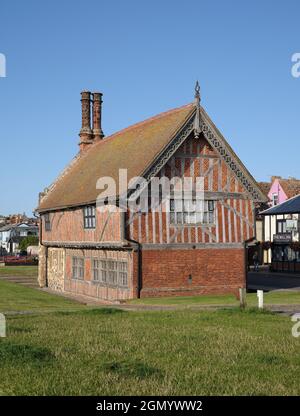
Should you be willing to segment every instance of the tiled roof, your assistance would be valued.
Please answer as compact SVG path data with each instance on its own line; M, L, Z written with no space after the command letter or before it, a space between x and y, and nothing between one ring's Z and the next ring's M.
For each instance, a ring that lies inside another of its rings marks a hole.
M258 185L265 196L267 197L271 187L271 183L269 182L258 182L257 181Z
M300 194L300 180L293 178L289 178L291 179L279 179L279 182L284 191L288 198L291 198L295 196Z
M193 103L188 105L163 113L120 131L94 144L81 155L78 155L50 188L47 194L42 199L37 210L42 211L82 205L95 202L100 191L96 187L97 180L102 177L112 177L118 186L119 169L128 169L128 179L138 176L142 176L145 170L150 167L154 160L165 148L173 138L177 132L192 115L196 109Z
M137 176L144 176L145 172L155 163L185 124L195 116L197 106L193 103L182 107L163 113L122 130L102 140L96 142L82 154L78 154L52 185L41 200L37 211L41 212L90 204L95 202L102 189L97 189L96 184L99 178L108 177L114 179L116 186L116 192L118 196L119 178L119 169L127 169L128 180ZM246 181L250 183L258 196L258 200L263 201L267 199L251 175L206 113L202 107L201 112L204 121L216 136L219 144L222 148L223 154L230 154L244 176Z

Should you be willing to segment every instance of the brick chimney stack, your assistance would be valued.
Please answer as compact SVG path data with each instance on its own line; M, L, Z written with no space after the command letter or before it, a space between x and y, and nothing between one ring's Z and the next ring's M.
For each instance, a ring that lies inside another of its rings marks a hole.
M103 94L98 92L94 92L93 95L93 136L94 140L100 140L104 138L104 134L102 130L101 120L102 106L102 96Z
M93 140L93 134L91 128L91 93L88 91L82 91L81 94L82 117L82 125L79 136L80 136L80 144L79 142L80 150L81 152L91 144L92 144Z

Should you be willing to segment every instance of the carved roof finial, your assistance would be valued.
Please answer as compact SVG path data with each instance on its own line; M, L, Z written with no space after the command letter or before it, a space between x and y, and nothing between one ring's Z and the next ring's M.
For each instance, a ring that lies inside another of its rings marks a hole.
M195 98L196 112L194 122L194 132L195 138L199 138L199 136L201 132L201 119L200 100L201 100L200 93L200 86L198 80L196 81L195 90Z
M196 81L195 90L195 103L198 105L200 105L200 99L201 101L200 94L200 86L198 80Z

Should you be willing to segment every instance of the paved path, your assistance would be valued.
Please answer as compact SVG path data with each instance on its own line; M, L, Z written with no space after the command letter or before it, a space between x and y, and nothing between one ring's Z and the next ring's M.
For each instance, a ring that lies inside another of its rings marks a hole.
M93 307L120 309L126 311L173 311L177 310L206 311L215 311L225 309L230 309L238 307L238 303L232 304L216 305L194 304L161 305L141 304L133 304L116 302L114 303L94 300L95 299L80 295L72 295L63 293L59 293L47 288L43 288L42 290L52 294L62 296L68 299L72 299L80 303ZM285 305L275 304L277 305L265 305L265 309L274 312L290 316L296 313L300 313L300 305L295 304Z
M252 290L256 290L261 289L267 291L283 289L298 290L300 291L300 275L296 275L284 273L277 273L265 271L254 272L252 271L248 273L248 289Z

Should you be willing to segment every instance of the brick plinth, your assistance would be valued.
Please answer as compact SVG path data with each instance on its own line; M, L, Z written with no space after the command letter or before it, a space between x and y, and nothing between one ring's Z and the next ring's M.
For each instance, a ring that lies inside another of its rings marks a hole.
M201 294L219 294L232 293L237 295L239 287L245 287L246 283L245 276L245 255L244 248L239 248L194 249L178 250L145 250L142 255L143 273L143 288L141 292L141 297L176 296L185 296Z

